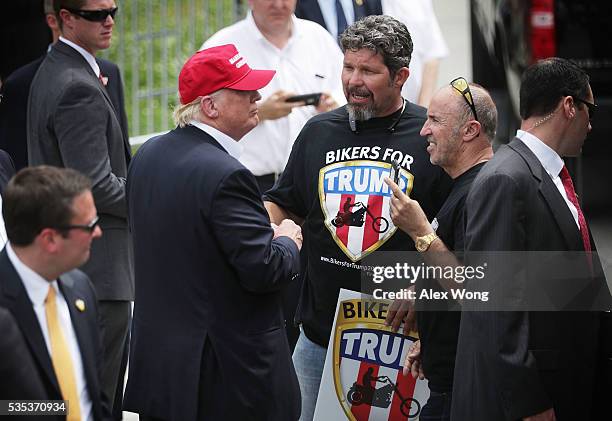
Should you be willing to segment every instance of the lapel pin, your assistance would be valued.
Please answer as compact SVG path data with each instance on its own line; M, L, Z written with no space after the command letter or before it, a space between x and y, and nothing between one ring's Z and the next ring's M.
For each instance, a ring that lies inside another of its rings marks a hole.
M85 304L85 302L81 299L77 299L75 302L75 306L80 312L84 312L86 307Z

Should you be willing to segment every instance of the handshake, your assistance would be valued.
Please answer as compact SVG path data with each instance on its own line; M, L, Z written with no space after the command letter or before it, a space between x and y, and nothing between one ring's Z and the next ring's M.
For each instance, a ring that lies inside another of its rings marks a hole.
M271 225L274 231L274 238L282 236L286 236L293 240L296 244L299 250L301 250L303 240L301 227L293 221L289 219L284 219L279 226L273 223Z

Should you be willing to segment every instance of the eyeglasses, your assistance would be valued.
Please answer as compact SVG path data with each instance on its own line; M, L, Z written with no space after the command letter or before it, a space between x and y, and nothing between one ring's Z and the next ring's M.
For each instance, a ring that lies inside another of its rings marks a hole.
M113 19L118 10L118 7L114 7L109 9L93 10L82 10L65 7L61 7L64 9L75 15L79 16L89 21L96 22L104 22L110 15Z
M588 110L589 120L590 121L592 121L595 112L597 107L597 105L575 96L571 96L575 101L585 104Z
M469 85L466 79L462 77L458 77L450 82L450 85L461 94L463 98L469 106L472 111L474 115L475 120L478 121L476 110L472 94L470 90Z
M96 216L89 224L83 225L67 225L55 227L53 228L62 231L66 231L74 229L79 229L88 232L90 235L94 232L96 228L99 224L99 216Z

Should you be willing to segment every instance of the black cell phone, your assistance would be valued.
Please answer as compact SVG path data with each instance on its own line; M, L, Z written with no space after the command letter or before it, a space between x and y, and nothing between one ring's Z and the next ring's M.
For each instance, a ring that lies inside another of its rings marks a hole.
M284 101L289 102L305 102L305 105L309 105L318 106L319 104L322 93L310 93L312 94L298 95L289 97Z
M401 168L398 160L392 160L391 163L390 178L398 185L399 185L400 175Z

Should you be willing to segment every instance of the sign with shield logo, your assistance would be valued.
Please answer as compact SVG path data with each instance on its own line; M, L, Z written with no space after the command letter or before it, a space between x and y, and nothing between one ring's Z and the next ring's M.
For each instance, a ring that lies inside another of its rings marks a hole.
M389 215L391 192L388 186L384 182L384 177L389 177L391 169L390 163L367 160L357 160L332 164L322 168L319 174L319 197L324 217L325 225L336 243L353 262L360 260L364 257L378 248L393 235L397 228L393 223ZM410 195L413 185L413 174L401 168L399 178L399 185L403 192Z
M404 377L402 370L404 359L417 336L405 336L393 332L384 325L388 302L364 299L361 294L351 291L341 290L337 308L335 323L332 331L315 412L314 420L386 421L413 420L417 419L423 405L429 396L429 391L426 380L416 380L410 375Z

